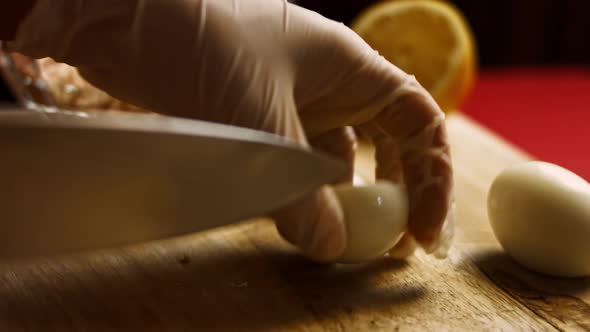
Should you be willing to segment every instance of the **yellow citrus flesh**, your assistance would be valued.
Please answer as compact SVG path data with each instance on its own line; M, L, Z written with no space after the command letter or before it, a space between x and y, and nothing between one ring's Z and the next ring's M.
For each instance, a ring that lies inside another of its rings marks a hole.
M469 25L458 10L447 2L432 0L395 0L379 3L360 13L351 26L364 40L388 60L406 72L415 76L418 80L432 95L444 112L454 111L460 106L472 87L476 70L476 52L473 38Z

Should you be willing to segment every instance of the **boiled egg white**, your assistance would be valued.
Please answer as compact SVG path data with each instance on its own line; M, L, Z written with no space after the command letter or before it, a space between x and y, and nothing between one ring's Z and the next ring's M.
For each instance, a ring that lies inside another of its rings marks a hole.
M531 270L550 275L564 277L577 277L590 275L590 184L582 178L568 170L553 164L536 161L516 165L503 171L494 180L488 195L488 215L493 231L505 251L521 264Z
M341 204L344 214L344 220L346 224L347 238L347 246L344 252L336 261L342 263L357 263L367 261L382 255L399 241L407 226L409 210L407 194L401 186L385 181L378 181L374 184L359 186L354 186L350 184L343 184L334 187L334 191Z

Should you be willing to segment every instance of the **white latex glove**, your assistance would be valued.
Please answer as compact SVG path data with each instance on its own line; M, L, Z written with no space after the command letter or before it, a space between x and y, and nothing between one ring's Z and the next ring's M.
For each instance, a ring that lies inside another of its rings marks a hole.
M20 26L15 41L9 45L14 50L37 58L50 57L77 67L88 81L115 97L147 109L166 114L219 122L258 129L289 137L305 146L316 145L350 162L352 175L354 137L347 126L356 126L370 135L376 145L377 177L397 182L405 181L410 199L409 230L395 251L408 254L415 240L430 252L440 246L448 244L451 227L440 233L451 206L452 172L443 114L432 98L414 79L382 58L347 27L312 12L279 0L39 0L36 6ZM326 186L315 194L274 215L281 234L315 260L327 261L337 258L346 246L346 235L341 208L330 187Z

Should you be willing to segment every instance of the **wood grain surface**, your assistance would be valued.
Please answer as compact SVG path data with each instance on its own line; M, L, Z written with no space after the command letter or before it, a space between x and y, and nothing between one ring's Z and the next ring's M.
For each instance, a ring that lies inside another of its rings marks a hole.
M455 243L447 260L438 260L419 254L406 261L395 261L386 257L363 265L329 266L310 263L279 238L273 225L267 220L256 220L214 231L166 241L72 257L0 266L0 331L322 331L523 331L590 330L590 279L560 279L545 277L523 269L502 252L489 227L486 214L486 193L492 180L504 167L530 158L462 115L456 114L448 118L456 176L457 224ZM358 158L357 170L367 176L373 170L371 151L362 145Z

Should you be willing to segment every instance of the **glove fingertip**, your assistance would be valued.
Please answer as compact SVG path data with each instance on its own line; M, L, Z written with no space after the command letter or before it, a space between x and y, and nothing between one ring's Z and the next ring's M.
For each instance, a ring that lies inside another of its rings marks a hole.
M405 259L409 257L414 253L418 246L416 241L409 233L405 233L398 243L391 249L388 252L389 257L396 259Z
M447 216L443 224L440 232L438 236L434 241L424 248L425 252L432 255L436 258L440 259L444 259L448 257L448 253L452 244L454 233L455 216L454 215L454 204L449 208Z
M302 250L304 254L314 261L323 262L328 262L333 261L341 255L346 245L346 231L342 209L332 189L328 187L325 187L314 194L274 214L278 231L287 240Z

